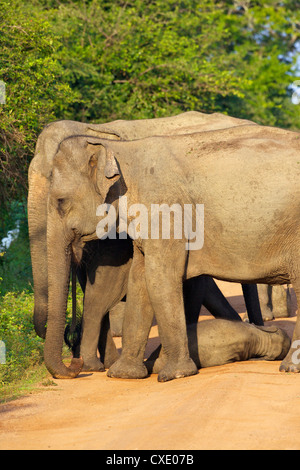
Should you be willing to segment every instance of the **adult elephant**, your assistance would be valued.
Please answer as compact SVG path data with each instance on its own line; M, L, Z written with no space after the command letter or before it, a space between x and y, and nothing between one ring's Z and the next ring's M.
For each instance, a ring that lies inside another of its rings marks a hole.
M47 218L47 203L53 160L60 142L67 137L81 134L114 139L128 140L145 137L156 134L162 135L167 134L182 134L188 132L204 131L215 129L246 125L250 124L250 121L242 120L216 113L209 115L196 112L187 112L168 118L150 119L127 121L121 120L103 124L90 124L71 121L58 121L47 125L38 138L34 157L30 164L28 176L29 187L28 200L28 222L34 286L34 323L37 334L44 339L46 331L45 327L47 318L48 292L48 284L46 244ZM261 320L255 288L247 286L243 286L247 307L254 323L260 324ZM83 288L85 284L84 275L79 271L79 279ZM254 301L254 308L250 307Z
M56 325L63 324L72 245L79 254L85 241L95 238L98 220L95 214L99 202L118 203L120 196L126 195L129 208L138 202L151 213L151 204L177 204L183 208L187 203L194 207L201 202L205 208L204 244L201 250L186 249L187 239L165 239L137 238L134 243L134 256L129 275L123 335L123 348L121 358L113 364L108 374L115 377L143 378L148 374L143 362L144 350L152 320L154 308L162 344L167 359L157 379L163 381L197 373L197 368L188 353L182 289L182 280L205 274L220 279L236 282L279 284L292 283L299 303L300 295L300 227L299 214L300 200L299 133L260 126L243 126L223 130L179 136L153 137L130 142L122 142L82 137L81 146L76 139L64 140L55 158L48 213L49 316L45 348L45 360L49 367L58 365L52 362L53 345L59 340L60 332ZM284 371L299 372L300 365L293 362L293 349L291 349L279 368ZM68 178L69 171L80 184L75 192ZM298 317L293 338L294 342L300 340L300 326ZM80 147L93 149L83 162ZM74 168L85 175L79 180L74 174Z
M128 121L116 121L111 123L96 125L83 124L72 121L60 121L47 126L38 139L35 156L30 166L29 173L29 187L28 208L29 230L33 272L35 299L34 321L36 332L44 338L47 316L48 292L47 258L46 254L47 200L53 159L58 146L63 139L78 133L83 133L117 139L133 139L154 134L168 134L173 135L196 131L200 129L204 131L221 128L254 124L247 121L229 117L217 113L210 115L194 112L189 112L173 117L148 120ZM256 287L251 285L242 285L250 321L259 324L263 324L260 311ZM220 295L216 286L212 281L211 288L208 292L211 296L210 304L215 303L214 296L219 299ZM83 289L85 285L85 277L80 269L78 273Z

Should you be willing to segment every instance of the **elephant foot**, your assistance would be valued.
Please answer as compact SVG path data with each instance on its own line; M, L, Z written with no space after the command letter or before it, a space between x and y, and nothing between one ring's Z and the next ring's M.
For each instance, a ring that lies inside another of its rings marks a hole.
M290 352L281 363L279 370L281 372L286 372L299 373L300 371L300 365L299 360L297 356L297 351L295 359L294 356L295 352Z
M273 310L273 316L274 320L276 318L285 318L289 317L289 314L286 309L282 310Z
M143 363L139 361L137 361L130 359L123 359L121 358L115 362L110 368L107 373L108 377L116 378L135 379L142 379L147 377L148 373L147 369Z
M158 378L158 382L164 382L179 378L181 378L198 374L198 369L193 360L189 358L189 359L181 361L175 364L169 362L159 371Z
M272 321L274 318L273 314L271 310L267 311L262 311L262 318L264 322L268 321ZM249 323L249 319L247 313L243 316L242 320L245 322Z
M292 363L288 363L284 361L283 361L280 366L279 369L280 372L286 372L299 373L300 371L300 366Z
M158 357L157 359L153 360L149 360L149 359L145 362L145 366L146 366L149 373L150 374L159 374L160 370L165 366L166 362L164 357Z
M115 354L117 355L113 355L109 357L105 357L104 361L104 365L105 369L109 369L119 358L119 354Z
M97 358L91 358L89 359L84 359L83 371L96 372L104 372L105 370L105 368L102 362Z
M120 357L120 355L117 350L116 348L109 352L106 352L103 360L105 369L109 369Z

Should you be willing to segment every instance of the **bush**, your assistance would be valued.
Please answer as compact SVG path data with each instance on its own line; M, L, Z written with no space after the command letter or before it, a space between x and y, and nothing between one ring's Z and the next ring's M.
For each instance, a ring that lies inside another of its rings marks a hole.
M17 397L24 392L27 392L34 387L45 377L49 375L43 362L43 354L44 340L38 337L34 329L33 318L34 297L32 292L27 291L19 292L7 292L4 296L0 297L0 341L4 341L6 348L6 364L0 364L0 403ZM71 323L71 296L69 296L67 314L67 323ZM78 299L77 311L80 313L79 303L82 302L82 293L78 287ZM64 357L68 360L70 359L70 350L65 346L63 352ZM50 380L51 385L55 384Z
M37 336L34 330L32 319L33 305L33 294L23 292L21 293L7 293L4 297L0 298L0 340L4 341L6 348L6 363L0 365L0 402L15 394L18 382L23 381L22 386L30 381L36 372L36 366L40 366L43 361L43 340Z

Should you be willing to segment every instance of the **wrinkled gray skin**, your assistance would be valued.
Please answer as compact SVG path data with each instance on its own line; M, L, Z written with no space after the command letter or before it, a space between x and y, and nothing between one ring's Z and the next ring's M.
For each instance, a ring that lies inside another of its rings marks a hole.
M61 121L53 123L46 127L38 139L35 155L30 165L29 174L28 215L31 253L34 283L34 292L35 298L34 319L35 329L39 336L45 337L46 329L48 298L48 278L46 240L47 218L47 203L53 159L59 144L63 139L71 135L82 134L102 136L115 139L131 139L157 133L161 134L165 133L172 134L191 132L201 129L205 130L213 128L226 128L232 126L249 124L249 121L240 120L217 114L209 115L193 112L189 112L174 117L150 120L128 121L116 121L111 123L96 125L85 124L72 121ZM255 286L243 285L246 304L251 320L257 324L262 324L257 294ZM78 269L78 276L82 287L85 288L85 274L82 269ZM211 296L219 297L219 293L216 285L211 283ZM107 340L109 351L114 346L108 330L109 339ZM82 244L79 251L80 255L73 253L72 257L78 260L81 255ZM221 299L221 309L225 300ZM65 295L67 287L63 286ZM209 303L214 304L213 297ZM71 376L75 375L72 371Z
M282 330L274 326L270 327L262 327L242 322L238 322L222 319L211 319L187 326L188 343L189 353L198 369L226 364L238 361L246 361L250 359L258 359L271 361L276 360L282 360L286 355L290 347L290 340L287 334ZM161 347L154 351L148 359L146 365L148 372L158 373L164 365L164 357L159 355Z
M190 204L203 203L205 208L204 244L201 250L185 250L186 239L135 240L133 260L129 275L123 331L122 354L109 370L108 375L113 377L142 378L148 374L142 359L152 321L154 309L163 349L167 359L158 376L160 382L197 373L197 367L189 356L182 289L182 280L204 274L232 282L279 284L292 283L299 306L300 294L300 167L299 163L300 145L299 133L260 126L242 126L229 129L181 136L155 137L129 142L88 139L85 147L94 146L94 156L86 162L85 171L91 176L82 183L88 192L88 200L93 202L90 213L77 228L83 239L95 236L96 220L92 218L99 201L118 203L119 196L126 194L128 207L136 203L143 204L151 214L151 204ZM76 168L76 147L65 140L55 159L48 217L53 217L53 226L63 229L63 218L59 223L57 216L59 200L63 198L62 185L68 165L62 162L64 153L71 152ZM292 362L292 347L280 367L281 371L299 372L300 365ZM292 341L300 339L300 324L298 316ZM65 196L65 207L60 209L66 215L70 204ZM62 298L56 295L54 308L61 306ZM56 241L49 232L48 249ZM94 180L94 188L88 182ZM55 268L51 264L49 273Z
M262 315L264 321L269 321L275 318L280 318L289 317L291 314L291 298L290 287L265 285L260 283L257 287L261 307Z

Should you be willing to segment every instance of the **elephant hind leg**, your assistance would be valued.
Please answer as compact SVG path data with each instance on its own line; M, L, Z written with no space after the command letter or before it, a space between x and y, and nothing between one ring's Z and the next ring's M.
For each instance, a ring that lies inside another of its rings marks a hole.
M116 362L119 357L119 355L112 337L110 325L109 314L108 312L104 317L102 322L100 334L99 339L98 348L100 355L100 360L104 365L105 369L110 368L113 363Z
M294 277L291 277L292 284L296 295L298 310L297 318L292 339L291 347L287 355L280 365L280 371L285 372L300 372L300 313L299 309L300 303L300 251L298 257L294 261L294 266L293 273Z
M272 286L272 300L273 314L274 318L280 318L287 317L289 316L288 307L288 287L287 290L282 285L278 285L276 286Z
M109 377L135 379L141 379L148 376L148 371L144 363L144 354L153 318L153 310L149 300L145 278L144 258L141 252L135 247L133 260L129 275L123 326L122 345L122 351L121 356L110 368L107 374Z
M258 284L257 286L260 304L261 308L262 316L264 321L268 321L273 320L272 303L271 298L272 290L272 286L265 284Z

